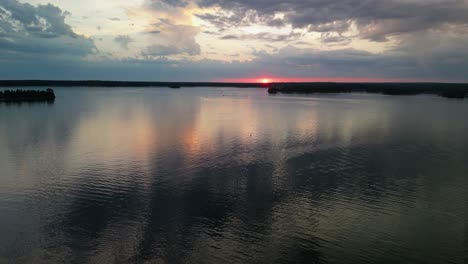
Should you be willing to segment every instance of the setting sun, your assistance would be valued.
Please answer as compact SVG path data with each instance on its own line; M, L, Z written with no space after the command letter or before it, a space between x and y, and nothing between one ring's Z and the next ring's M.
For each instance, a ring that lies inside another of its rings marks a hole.
M265 84L270 83L271 83L271 80L266 78L265 78L260 81Z

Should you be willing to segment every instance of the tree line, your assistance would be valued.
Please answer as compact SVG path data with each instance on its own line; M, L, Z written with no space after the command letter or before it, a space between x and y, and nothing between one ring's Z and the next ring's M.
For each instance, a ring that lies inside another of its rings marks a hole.
M3 101L33 101L54 100L55 98L55 94L53 90L52 89L40 90L24 90L18 89L16 90L8 90L0 91L0 100Z

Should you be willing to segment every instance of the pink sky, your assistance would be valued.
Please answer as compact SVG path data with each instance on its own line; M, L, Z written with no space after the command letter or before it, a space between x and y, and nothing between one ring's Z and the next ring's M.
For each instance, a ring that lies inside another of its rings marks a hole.
M417 79L390 78L364 78L342 77L287 77L262 76L258 77L238 78L228 78L218 79L214 81L226 82L249 83L261 83L290 82L341 82L345 83L360 82L437 82L437 80Z

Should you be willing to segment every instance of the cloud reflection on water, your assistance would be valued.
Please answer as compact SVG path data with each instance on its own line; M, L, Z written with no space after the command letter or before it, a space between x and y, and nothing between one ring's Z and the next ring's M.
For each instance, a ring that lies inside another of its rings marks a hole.
M214 89L59 89L60 97L53 106L40 105L24 108L1 106L0 150L2 176L0 187L2 226L0 260L74 262L204 262L209 263L230 262L254 263L263 262L336 262L343 256L352 261L373 262L391 261L412 262L449 260L461 263L466 243L464 220L468 216L466 208L467 167L468 139L462 136L468 128L459 114L468 106L430 97L402 99L377 96L351 95L313 97L267 97L262 90ZM410 123L416 115L420 118L417 124ZM452 135L457 144L447 145ZM452 128L429 130L432 126Z

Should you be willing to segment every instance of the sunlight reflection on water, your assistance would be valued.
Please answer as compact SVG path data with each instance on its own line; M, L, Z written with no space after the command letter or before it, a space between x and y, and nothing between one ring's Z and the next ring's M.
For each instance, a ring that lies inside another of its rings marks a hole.
M468 217L468 122L464 114L468 112L468 103L429 96L401 97L359 94L308 96L268 96L264 89L209 88L163 89L57 88L55 104L0 105L0 262L31 263L46 262L75 262L256 263L288 262L301 263L353 262L370 263L463 263L467 258L468 236L466 225Z

